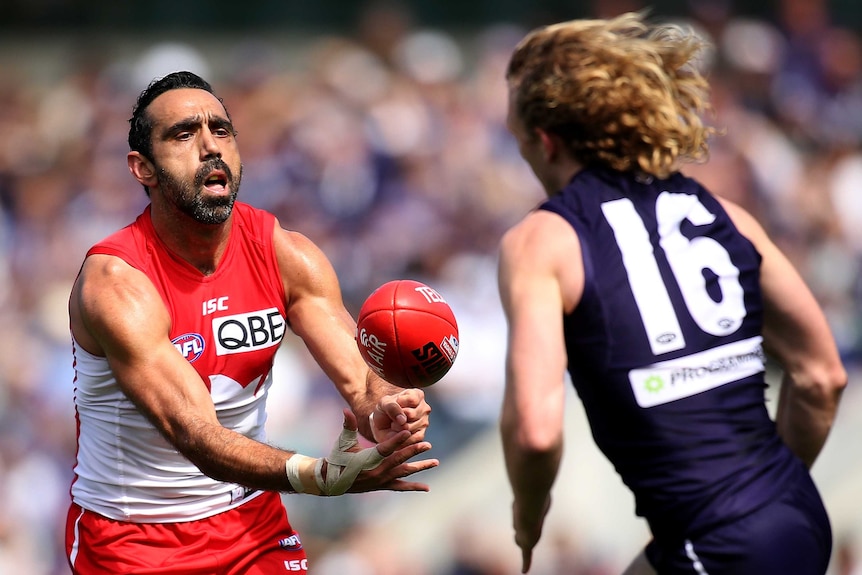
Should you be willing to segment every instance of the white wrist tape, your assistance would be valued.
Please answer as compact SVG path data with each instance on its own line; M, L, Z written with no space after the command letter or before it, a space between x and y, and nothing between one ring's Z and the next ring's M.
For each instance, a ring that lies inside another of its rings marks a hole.
M309 457L296 453L286 461L286 472L290 483L296 493L307 493L317 495L322 494L318 489L316 478L319 472L318 469L322 467L323 460ZM303 477L308 478L304 482Z
M324 460L309 457L299 454L292 455L286 462L286 471L290 484L296 492L327 496L344 494L351 486L361 471L375 468L385 459L374 446L357 452L347 451L358 444L356 431L343 429L327 459L327 477L323 477L322 469Z
M356 431L343 429L330 454L326 459L327 463L327 477L323 480L319 468L315 468L317 483L324 495L340 495L344 493L352 486L355 479L362 471L374 469L385 459L378 451L376 447L369 447L356 452L347 451L358 444Z

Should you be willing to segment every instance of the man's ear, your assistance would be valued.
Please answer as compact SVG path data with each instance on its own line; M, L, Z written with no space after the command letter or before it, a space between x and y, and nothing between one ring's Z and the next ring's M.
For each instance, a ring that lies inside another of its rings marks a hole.
M127 163L131 173L139 183L148 188L155 187L157 183L156 169L153 163L139 152L135 151L130 151L127 156Z
M558 156L562 148L562 143L558 137L540 128L536 128L536 133L540 140L545 161L550 162L554 161Z

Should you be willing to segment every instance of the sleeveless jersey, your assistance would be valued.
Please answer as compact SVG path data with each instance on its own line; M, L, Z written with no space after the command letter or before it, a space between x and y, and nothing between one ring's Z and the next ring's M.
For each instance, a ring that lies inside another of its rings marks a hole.
M582 247L585 284L580 305L563 319L570 374L585 409L595 441L635 496L637 514L645 517L656 537L676 538L744 515L766 504L804 466L782 442L764 404L765 380L761 333L763 308L759 280L760 255L749 241L741 235L717 200L695 181L678 173L663 181L591 167L578 173L568 186L539 206L565 218L575 228Z
M216 272L207 277L168 250L154 232L149 206L133 223L91 248L87 255L102 254L117 256L145 274L157 289L171 317L170 338L177 351L198 371L200 384L209 388L219 420L224 426L259 441L265 441L265 405L275 353L286 329L285 295L273 248L274 216L238 202L234 206L229 243ZM221 482L207 476L178 452L135 407L121 390L104 357L93 356L73 341L75 380L75 402L78 425L78 453L71 493L74 503L112 519L136 522L170 522L196 520L231 509L259 494L236 484Z

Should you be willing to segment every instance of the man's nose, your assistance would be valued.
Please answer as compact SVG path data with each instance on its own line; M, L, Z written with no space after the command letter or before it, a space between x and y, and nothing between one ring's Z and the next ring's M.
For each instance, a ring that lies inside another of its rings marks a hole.
M203 158L216 157L221 157L221 154L218 140L210 130L205 127L201 132L201 150Z

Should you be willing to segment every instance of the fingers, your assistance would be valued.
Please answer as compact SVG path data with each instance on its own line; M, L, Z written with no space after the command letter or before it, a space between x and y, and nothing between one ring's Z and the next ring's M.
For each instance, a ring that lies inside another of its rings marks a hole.
M384 457L388 457L394 454L411 436L410 432L406 430L403 430L378 443L376 447L379 454Z
M531 565L532 555L532 549L522 549L522 570L521 572L525 574L529 571Z
M373 423L375 437L385 436L406 429L414 434L413 441L418 442L424 439L425 431L428 427L431 407L425 400L424 390L419 389L405 389L397 394L384 396L375 408Z
M376 478L360 476L354 483L351 492L359 492L383 490L392 491L422 491L426 492L430 490L428 485L420 482L406 481L402 478L439 466L439 461L435 459L430 459L398 465L388 469L385 463L373 471L365 472L369 475L377 475Z
M400 425L404 425L411 419L408 410L417 410L419 416L430 414L430 407L425 401L424 390L412 388L403 390L397 394L383 397L378 408L393 421Z
M512 507L513 515L513 525L515 533L515 542L521 550L522 558L522 573L527 573L531 566L533 550L541 537L543 524L551 503L551 498L549 493L545 499L542 509L538 517L535 517L533 513L527 513L517 499L513 503Z
M344 418L343 423L343 428L352 431L357 431L358 427L358 422L356 417L354 413L349 409L345 408L343 411Z
M439 460L435 459L429 459L414 461L409 461L414 457L431 449L431 444L423 441L422 443L409 445L400 449L386 459L382 465L380 471L381 476L390 480L398 480L426 470L434 468L439 465ZM391 489L388 485L386 488Z
M406 424L408 420L407 416L404 412L404 410L397 400L397 395L395 396L384 396L380 402L376 409L383 413L385 415L398 426L403 428Z
M404 444L399 446L388 455L384 455L394 467L405 463L414 457L431 449L431 444L428 442L418 442L420 443ZM409 432L401 432L403 438L402 442L409 438ZM380 445L377 446L379 450ZM384 453L380 452L382 456ZM416 462L417 464L423 462Z
M439 464L439 460L435 459L427 459L406 464L402 464L399 471L402 473L401 477L407 477L411 475L437 467Z
M399 466L397 470L399 477L386 483L381 489L392 491L422 491L426 492L430 491L430 487L425 483L409 481L405 481L403 478L425 470L431 469L439 465L439 461L435 459L429 459Z
M431 444L427 442L419 442L402 446L393 450L383 461L379 466L371 470L363 471L357 478L350 490L354 493L379 490L402 491L428 491L429 487L423 483L402 480L412 475L438 466L439 460L433 459L409 461L414 457L431 449ZM382 447L387 450L393 442L391 438L378 446L378 451ZM409 432L403 430L400 434L403 441L410 437Z
M404 408L414 408L425 402L425 395L423 389L413 388L405 389L394 396L393 396L400 406Z
M425 400L424 390L418 389L404 389L397 393L381 397L370 417L371 435L377 441L376 450L383 460L375 469L367 469L361 472L348 490L354 493L379 490L404 491L429 491L429 486L423 483L403 480L403 478L439 465L439 461L435 459L416 461L409 460L431 449L431 444L423 440L429 423L430 407ZM344 429L354 429L357 425L356 416L349 410L345 410Z
M400 480L395 480L386 486L386 490L391 491L405 492L412 491L419 491L426 492L430 491L430 487L426 484L417 482L411 482Z

